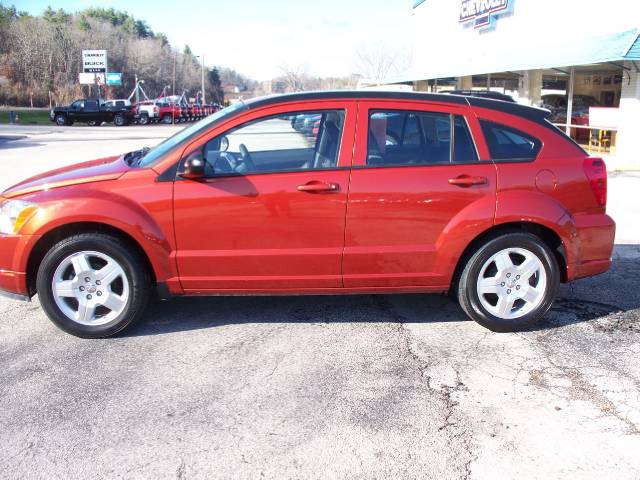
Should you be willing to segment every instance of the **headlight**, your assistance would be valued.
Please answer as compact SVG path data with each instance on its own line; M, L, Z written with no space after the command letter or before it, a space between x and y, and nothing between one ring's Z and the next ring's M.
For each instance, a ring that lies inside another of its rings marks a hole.
M8 200L0 204L0 233L5 234L17 234L25 223L36 213L38 207L34 203L22 200Z

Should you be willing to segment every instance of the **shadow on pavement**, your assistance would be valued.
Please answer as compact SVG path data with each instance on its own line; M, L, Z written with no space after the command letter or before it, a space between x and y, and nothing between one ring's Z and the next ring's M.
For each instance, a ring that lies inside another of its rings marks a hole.
M125 336L143 336L202 329L235 324L266 323L310 323L381 322L426 323L470 321L458 305L445 295L431 294L400 294L396 295L278 296L193 297L189 298L176 298L167 302L157 302L151 305L142 321ZM558 298L543 320L527 330L534 331L553 329L573 324L593 321L607 317L606 325L601 325L597 328L604 331L608 328L640 331L640 316L634 311L640 307L640 271L637 267L640 259L640 245L616 245L613 267L606 274L581 280L562 286Z

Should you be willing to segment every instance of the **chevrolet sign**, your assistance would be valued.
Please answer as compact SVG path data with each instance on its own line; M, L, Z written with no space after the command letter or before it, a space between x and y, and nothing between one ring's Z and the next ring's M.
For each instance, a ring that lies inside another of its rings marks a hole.
M473 22L474 28L481 29L489 28L495 26L495 19L504 13L511 12L514 0L462 0L460 10L459 22L465 24L469 24Z

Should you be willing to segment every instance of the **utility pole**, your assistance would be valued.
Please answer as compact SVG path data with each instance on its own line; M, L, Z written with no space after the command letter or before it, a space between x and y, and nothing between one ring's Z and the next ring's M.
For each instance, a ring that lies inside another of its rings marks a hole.
M139 103L139 86L138 77L136 73L135 76L135 102L137 106Z
M204 53L202 56L202 69L201 67L202 73L202 87L201 85L202 93L202 104L206 103L205 87L205 83L204 68L205 70Z
M172 96L176 95L175 94L175 89L176 69L176 60L177 54L178 53L174 52L173 65L173 72L172 91Z

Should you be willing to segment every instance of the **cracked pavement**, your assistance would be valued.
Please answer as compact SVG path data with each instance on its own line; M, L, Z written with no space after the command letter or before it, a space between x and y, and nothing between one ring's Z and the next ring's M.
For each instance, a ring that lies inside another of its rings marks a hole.
M398 478L473 479L518 478L640 479L640 234L637 224L640 202L628 196L640 188L640 174L613 174L610 179L610 212L619 224L614 263L610 273L562 286L558 300L543 322L527 332L495 334L466 319L460 308L443 295L374 295L356 296L191 298L152 304L142 323L123 337L95 341L76 339L56 329L42 313L37 300L25 304L0 297L0 472L6 478L180 478Z

